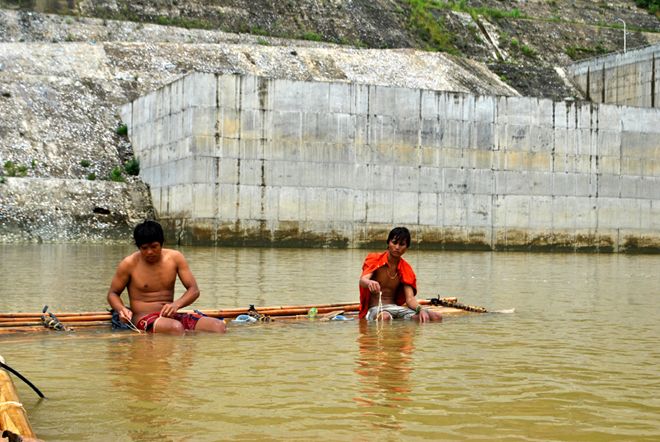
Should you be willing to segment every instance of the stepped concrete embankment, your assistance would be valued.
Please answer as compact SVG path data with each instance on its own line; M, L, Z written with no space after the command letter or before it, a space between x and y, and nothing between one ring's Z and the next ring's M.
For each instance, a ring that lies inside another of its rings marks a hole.
M572 79L590 101L597 103L605 103L654 108L660 107L660 70L658 59L660 55L660 45L657 44L624 52L623 51L605 56L591 59L569 66L567 70Z
M554 101L527 97L500 97L399 87L270 79L249 75L222 75L195 73L174 82L123 107L122 118L128 125L131 141L143 167L141 176L150 186L155 209L171 235L184 244L299 245L365 247L399 223L411 228L420 247L438 248L633 251L657 250L660 243L660 163L657 156L660 110Z

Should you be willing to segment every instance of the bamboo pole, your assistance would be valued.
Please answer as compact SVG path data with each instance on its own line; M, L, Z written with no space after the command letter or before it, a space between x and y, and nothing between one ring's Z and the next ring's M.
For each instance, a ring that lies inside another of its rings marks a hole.
M359 309L359 304L348 302L339 303L317 304L290 306L275 306L255 307L259 313L266 312L271 313L275 315L279 312L285 312L292 309L300 310L303 309L307 311L312 308L333 310L342 309L346 310L352 307ZM61 322L111 320L111 314L107 312L52 312ZM5 323L41 322L42 312L33 312L29 313L0 313L0 324ZM209 316L215 316L234 317L248 312L248 308L241 308L217 309L216 310L206 309L198 310ZM192 313L194 310L181 310L180 313Z
M348 313L359 311L360 304L351 302L335 303L255 307L256 311L263 315L274 317L306 315L311 308L316 308L319 315L338 310L342 310ZM95 312L69 312L53 313L61 323L67 326L94 326L106 324L110 321L112 315L108 312ZM41 318L45 314L41 312L0 313L0 331L7 328L30 327L44 327ZM205 310L199 310L205 315L217 318L221 317L231 319L248 312L248 308L227 308L229 309ZM427 306L431 304L431 300L419 299L419 303ZM457 310L447 305L442 312L454 312ZM456 302L458 298L441 298L449 302ZM192 313L192 310L182 310L181 313Z
M19 400L16 389L8 372L4 369L0 369L0 434L2 434L5 430L25 438L37 438L28 420L26 412ZM1 355L0 361L5 362Z
M111 314L107 314L105 315L74 316L70 316L58 317L61 323L96 321L111 320ZM0 324L29 323L37 323L42 324L41 317L28 317L24 318L7 318L0 320Z

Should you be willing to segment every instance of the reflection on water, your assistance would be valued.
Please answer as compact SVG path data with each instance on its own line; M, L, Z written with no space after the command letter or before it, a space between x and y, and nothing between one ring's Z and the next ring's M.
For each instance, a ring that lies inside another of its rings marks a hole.
M358 341L359 351L358 368L355 370L364 386L360 391L364 394L354 399L366 406L380 405L389 406L395 405L397 401L410 401L411 383L410 374L412 370L411 364L414 347L413 342L414 332L418 328L416 324L400 323L371 324L360 320Z
M182 337L77 330L70 334L52 332L0 337L0 353L50 398L40 402L29 388L17 381L18 392L38 435L47 441L244 440L363 440L381 437L388 440L603 440L648 441L660 439L660 256L434 252L412 250L406 255L417 272L420 296L455 295L462 301L495 309L516 308L515 314L477 314L446 318L442 323L419 324L396 322L378 326L357 321L335 322L299 321L249 325L230 324L227 335L188 334ZM183 250L202 289L199 308L313 303L357 300L357 282L365 250L242 249L189 247ZM0 265L6 278L0 286L0 311L34 311L49 303L53 311L105 309L105 294L116 265L134 247L85 245L0 245Z
M184 341L157 336L144 336L129 342L111 343L107 347L107 364L113 375L111 388L126 399L122 408L131 417L132 423L128 433L133 441L159 441L168 439L167 429L171 422L171 416L163 412L174 400L190 400L185 391L178 391L177 379L189 376L194 356L184 345Z

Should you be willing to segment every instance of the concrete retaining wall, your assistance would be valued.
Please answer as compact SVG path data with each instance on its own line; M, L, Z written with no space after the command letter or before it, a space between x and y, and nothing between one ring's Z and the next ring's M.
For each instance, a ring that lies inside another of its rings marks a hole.
M656 61L660 56L660 45L654 45L648 47L591 59L568 67L568 72L573 80L592 102L655 108L660 107L660 78Z
M383 244L386 233L395 225L408 225L418 246L431 248L592 250L607 251L656 250L660 242L660 110L558 102L533 98L484 96L357 84L290 81L256 77L194 73L123 107L122 115L141 166L141 177L149 184L158 217L181 244L209 244L365 247Z

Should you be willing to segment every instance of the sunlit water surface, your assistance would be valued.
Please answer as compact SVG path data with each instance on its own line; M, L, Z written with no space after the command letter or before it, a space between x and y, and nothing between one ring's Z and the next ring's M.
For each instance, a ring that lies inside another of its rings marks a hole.
M356 322L278 322L255 325L232 325L225 336L194 334L178 337L83 331L0 336L0 355L42 389L49 399L40 401L26 385L14 379L37 436L49 441L368 440L660 441L660 256L429 252L410 250L406 256L418 272L419 297L458 296L461 301L497 310L515 308L515 313L447 317L443 323L421 325L397 322L379 327ZM183 248L203 292L195 307L206 308L355 301L357 282L365 250ZM117 262L133 249L119 246L65 245L0 245L3 283L0 287L0 311L39 311L47 303L52 311L95 311L105 309L105 294Z

